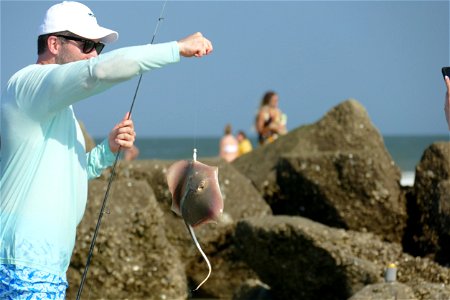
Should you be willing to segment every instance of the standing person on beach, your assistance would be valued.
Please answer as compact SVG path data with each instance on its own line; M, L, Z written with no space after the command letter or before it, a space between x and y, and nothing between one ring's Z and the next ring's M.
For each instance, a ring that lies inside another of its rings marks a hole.
M191 57L200 57L213 51L211 43L198 32L179 41L153 45L146 45L122 48L100 55L105 43L114 42L118 37L117 32L99 26L93 12L82 3L65 1L49 8L39 29L37 62L22 69L11 77L2 97L1 108L1 120L2 136L0 171L0 299L64 299L67 286L66 275L75 242L76 227L84 213L87 197L87 180L100 175L102 171L113 163L119 147L126 149L132 147L135 137L133 124L127 113L123 120L113 128L108 138L86 154L82 133L74 115L72 104L90 97L135 76L170 63L179 62L180 56Z
M228 162L230 162L237 158L238 154L238 142L236 138L232 135L232 129L230 124L227 124L224 131L224 135L221 140L220 143L220 157L224 159Z
M240 156L249 152L253 149L251 141L248 139L244 131L239 131L237 135L238 145L238 155Z
M256 118L255 125L258 135L260 145L264 145L274 141L279 135L283 135L287 133L286 125L287 119L286 115L278 108L279 97L276 93L272 91L267 91L264 95L261 101L260 107Z
M445 76L445 81L447 89L447 90L445 98L444 109L446 119L448 126L449 131L450 129L450 80L448 76Z

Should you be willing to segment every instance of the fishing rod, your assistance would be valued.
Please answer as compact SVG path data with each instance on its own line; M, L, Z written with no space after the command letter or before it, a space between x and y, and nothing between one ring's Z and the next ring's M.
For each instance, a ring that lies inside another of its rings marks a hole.
M115 174L116 167L118 162L121 151L121 146L119 146L111 172L103 201L101 207L91 243L85 267L77 294L76 300L80 300L86 278L93 254L94 249L96 241L102 220L106 208L107 202L112 184ZM159 17L156 24L155 30L153 34L152 39L150 44L153 44L154 41L159 28L159 24L165 19L163 17L166 5L168 0L165 0ZM141 72L130 108L129 113L127 120L130 119L140 85L143 76Z

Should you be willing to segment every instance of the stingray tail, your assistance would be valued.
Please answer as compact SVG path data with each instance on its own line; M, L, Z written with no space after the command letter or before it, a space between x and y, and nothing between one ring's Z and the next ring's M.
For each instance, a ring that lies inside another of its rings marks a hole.
M186 225L188 229L190 235L197 248L202 255L208 266L209 270L208 274L204 280L192 291L194 291L198 290L208 279L210 277L211 273L212 270L211 265L207 257L203 251L195 235L195 233L193 229L189 224L185 222Z

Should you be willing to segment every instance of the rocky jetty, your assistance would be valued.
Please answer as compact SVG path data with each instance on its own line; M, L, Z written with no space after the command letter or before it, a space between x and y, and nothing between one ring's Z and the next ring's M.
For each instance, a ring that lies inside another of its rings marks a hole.
M223 218L216 224L204 224L195 229L199 241L211 262L213 270L210 278L197 292L191 292L207 275L207 266L193 244L182 220L171 211L171 198L166 181L167 169L174 161L150 160L119 163L108 205L110 213L105 215L83 295L89 295L89 299L182 299L199 298L245 300L310 299L450 299L450 271L448 267L450 187L450 143L436 143L426 150L417 169L415 186L407 189L400 186L400 172L384 146L381 135L371 122L365 109L355 100L348 100L333 108L319 122L298 128L271 144L259 148L230 164L220 159L200 160L205 163L219 167L219 181L225 204ZM110 174L107 170L101 177L90 182L88 203L83 221L78 228L76 246L68 274L69 284L68 299L73 299L76 294L101 204ZM397 265L397 282L384 283L384 271L389 262Z
M304 216L330 226L348 229L373 232L390 241L401 241L406 221L406 201L399 184L400 171L385 148L381 135L371 122L364 107L355 100L348 100L335 107L316 123L298 128L267 146L258 148L250 154L237 159L233 164L239 170L248 177L271 206L275 214L283 214Z

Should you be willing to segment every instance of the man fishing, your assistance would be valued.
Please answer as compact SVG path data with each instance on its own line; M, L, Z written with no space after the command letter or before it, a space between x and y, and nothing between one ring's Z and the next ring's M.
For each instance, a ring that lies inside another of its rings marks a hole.
M88 98L132 77L180 60L180 56L189 57L201 57L212 52L212 43L198 32L177 42L121 48L99 56L105 45L118 39L118 33L98 25L95 15L88 7L80 3L65 1L49 8L39 29L37 62L22 69L12 76L3 92L1 104L1 135L2 139L0 169L0 299L64 299L67 286L66 274L75 242L76 227L84 214L87 197L87 180L99 176L103 170L114 162L116 151L133 147L135 136L133 123L128 114L112 130L108 137L90 152L86 154L83 136L73 111L72 104Z

